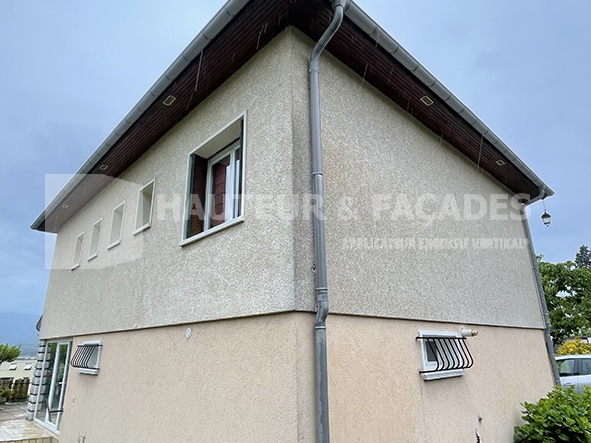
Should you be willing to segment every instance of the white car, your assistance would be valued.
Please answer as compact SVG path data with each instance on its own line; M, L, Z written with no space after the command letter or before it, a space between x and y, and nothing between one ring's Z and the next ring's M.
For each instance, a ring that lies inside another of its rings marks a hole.
M581 354L577 355L568 355L556 356L556 358L561 384L564 387L574 386L578 392L583 392L585 386L591 386L591 354Z

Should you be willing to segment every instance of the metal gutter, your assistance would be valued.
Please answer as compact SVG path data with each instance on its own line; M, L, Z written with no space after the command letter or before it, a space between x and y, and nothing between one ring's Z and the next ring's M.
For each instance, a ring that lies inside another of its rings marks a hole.
M552 370L553 380L556 386L560 386L560 378L554 352L554 345L551 334L551 323L544 290L538 265L528 220L525 208L530 203L525 203L522 209L522 221L529 247L528 249L531 261L537 288L544 325L544 337L548 356ZM546 195L543 195L539 198L544 199Z
M326 320L329 310L326 257L323 174L319 78L319 57L324 49L341 25L347 0L337 0L332 3L334 12L331 22L312 50L310 58L310 110L311 136L314 220L314 234L316 269L316 291L317 310L315 320L315 358L317 402L317 443L330 443L329 422L327 349L326 332Z
M229 0L205 26L202 30L151 87L83 165L32 224L31 229L39 229L45 220L46 216L52 213L81 181L99 162L103 157L119 140L126 132L154 102L173 82L177 77L225 27L240 11L251 0Z
M540 192L528 201L528 205L541 199L554 195L553 191L485 124L464 104L409 53L354 2L350 0L345 10L345 15L350 19L369 36L407 69L437 96L445 102L479 133L495 147L529 179L533 182Z

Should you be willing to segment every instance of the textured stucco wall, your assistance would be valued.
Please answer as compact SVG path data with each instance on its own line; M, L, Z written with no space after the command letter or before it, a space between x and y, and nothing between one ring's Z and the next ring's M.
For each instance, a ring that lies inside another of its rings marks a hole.
M40 337L50 338L295 310L313 311L313 239L311 218L304 216L311 200L308 82L308 58L313 42L291 27L260 51L252 60L167 134L135 164L65 225L58 236ZM372 210L372 198L379 194L391 196L391 207L399 194L405 194L413 206L422 195L433 194L435 200L425 205L428 212L438 211L445 195L451 195L461 207L465 194L478 194L488 200L491 194L507 193L506 189L405 112L325 52L320 62L320 76L327 219L328 273L332 313L540 328L543 324L527 248L482 250L472 247L472 239L489 238L525 239L520 220L491 220L489 214L477 221L454 220L450 215L426 224L425 220L391 220L392 207L381 212L378 220ZM188 153L243 111L247 111L245 191L247 196L243 223L181 248L182 210L185 190ZM371 248L371 240L451 238L468 239L467 248L438 250ZM133 237L138 188L156 177L156 198L152 228ZM125 199L126 205L122 245L105 250L113 208ZM85 261L92 224L103 216L103 231L97 259ZM70 272L76 235L86 231L82 267ZM277 196L293 198L297 215L282 212ZM370 247L350 247L352 241L368 242Z
M239 71L170 131L133 165L64 226L58 234L46 301L41 338L58 337L284 311L294 309L294 265L293 223L290 217L273 217L265 213L264 206L257 198L274 194L293 195L293 162L302 161L293 157L291 84L292 66L292 32L289 28L264 48ZM188 154L245 110L247 114L245 162L245 192L254 198L247 198L243 222L184 247L180 247ZM133 237L138 188L156 178L153 221L150 229ZM122 200L126 202L122 243L110 250L106 250L113 210ZM92 224L102 216L103 226L98 257L86 262ZM81 267L70 272L76 238L82 231L86 231ZM298 268L298 281L312 281L311 263L303 269Z
M488 210L483 218L472 221L463 219L465 194L478 194L490 204L490 195L511 193L507 189L445 142L329 54L324 53L320 61L320 82L326 199L328 270L331 311L350 314L527 327L543 327L538 296L521 220L493 220ZM419 250L419 240L434 239L467 239L465 249ZM297 107L307 107L307 71L302 68L292 96ZM516 239L516 249L478 249L472 242L481 239ZM299 44L293 54L302 67L313 43L297 31L293 35ZM401 215L397 221L392 219L399 193L404 194L411 206L415 221ZM382 249L382 243L395 239L415 239L416 249ZM417 203L428 194L423 212L443 217L430 223L418 218ZM458 220L440 210L452 204L454 199L462 217ZM373 198L386 194L385 209L374 215ZM294 134L306 139L309 125L300 124ZM309 299L296 299L296 307L311 310ZM497 211L500 218L509 211Z
M522 401L536 402L552 389L552 375L541 330L356 317L352 316L330 315L328 321L328 341L331 437L333 442L377 442L448 443L477 441L475 431L479 432L483 442L502 443L513 441L513 426L521 424ZM458 332L462 326L479 330L479 336L466 340L475 363L462 377L424 381L418 372L421 368L420 344L415 338L420 330L434 330Z
M310 442L314 440L313 363L313 318L312 314L292 313L105 334L90 336L83 339L100 339L103 343L99 375L93 376L80 374L72 367L68 377L64 409L59 438L62 442L75 442L80 435L88 442L115 443L207 442L244 443ZM192 329L191 339L185 339L186 326ZM83 340L76 339L74 345Z

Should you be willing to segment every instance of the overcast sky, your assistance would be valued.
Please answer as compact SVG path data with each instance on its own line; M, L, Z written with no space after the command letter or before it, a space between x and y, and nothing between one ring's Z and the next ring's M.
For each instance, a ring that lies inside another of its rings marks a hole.
M0 280L0 311L41 315L49 272L45 266L46 235L28 228L45 206L45 174L74 174L168 66L225 2L218 0L206 1L107 0L95 1L63 0L4 0L0 2ZM545 203L554 220L548 229L540 222L541 202L533 205L531 225L537 252L554 262L572 259L581 244L591 244L588 226L591 214L587 186L591 155L585 129L590 127L591 89L589 85L591 30L587 21L591 15L591 3L587 0L548 1L471 0L429 1L358 0L358 4L450 89L510 146L557 194ZM55 235L48 235L49 252Z

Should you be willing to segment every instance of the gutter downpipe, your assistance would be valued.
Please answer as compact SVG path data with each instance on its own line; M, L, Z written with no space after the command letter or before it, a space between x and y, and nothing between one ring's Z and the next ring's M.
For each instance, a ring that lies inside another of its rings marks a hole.
M555 358L553 341L551 335L551 323L545 295L537 261L537 257L535 253L532 237L526 212L526 206L540 199L543 199L547 196L544 188L536 198L525 203L522 209L522 221L527 238L532 266L537 286L541 309L544 322L544 335L548 356L552 370L553 381L556 386L560 386L560 378Z
M330 443L329 423L328 380L326 329L326 320L329 310L327 280L325 231L324 212L324 193L322 159L321 126L319 84L319 65L318 61L321 53L338 30L343 20L344 10L347 0L335 0L333 4L334 15L330 24L313 48L310 58L310 111L312 162L313 192L315 256L316 264L316 290L317 310L315 320L315 359L317 402L317 443Z

